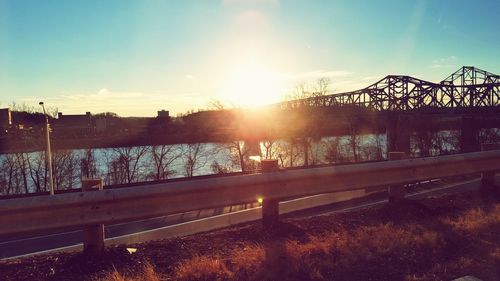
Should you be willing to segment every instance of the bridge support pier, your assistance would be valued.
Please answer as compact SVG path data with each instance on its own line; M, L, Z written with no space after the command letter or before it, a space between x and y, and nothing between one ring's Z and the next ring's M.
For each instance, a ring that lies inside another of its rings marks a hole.
M476 125L476 120L472 117L462 117L461 121L461 125L460 138L459 140L461 153L465 153L469 152L478 151L480 148L478 138L478 129Z
M84 254L93 255L97 255L101 254L104 250L104 224L94 225L86 226L83 230L83 242ZM103 184L102 179L82 179L82 192L90 192L98 190L103 190Z
M398 132L394 131L387 131L387 146L388 156L387 156L389 160L389 151L399 151L404 153L408 155L410 154L410 139L411 133L407 130Z
M263 198L262 203L262 221L264 229L269 230L275 229L279 223L279 199L273 198ZM261 168L263 173L267 173L274 172L279 170L278 161L277 159L265 159L261 161Z
M403 185L390 185L388 189L388 195L389 203L394 203L403 200L405 197L406 193ZM388 159L391 160L400 160L404 159L406 153L402 152L389 152L388 155Z
M394 151L403 152L407 154L405 155L410 155L411 145L411 130L409 125L409 121L407 117L395 116L391 116L392 120L389 121L390 125L386 128L387 146L387 159L389 159L389 152Z

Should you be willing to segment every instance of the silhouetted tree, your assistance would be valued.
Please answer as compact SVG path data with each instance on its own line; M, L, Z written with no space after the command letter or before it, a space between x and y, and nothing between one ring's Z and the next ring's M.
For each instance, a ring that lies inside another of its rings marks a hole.
M171 169L172 164L181 157L181 151L178 146L170 145L156 145L152 146L150 152L152 162L154 171L152 171L148 177L154 180L159 180L166 179L175 174L175 170Z
M148 147L144 146L137 146L135 147L128 147L112 148L115 156L111 163L111 169L114 174L113 178L116 183L130 183L139 181L140 179L142 164L141 162L148 151Z
M232 170L237 170L239 169L243 172L247 171L247 168L250 164L248 159L250 155L251 157L252 150L248 142L240 141L240 140L231 141L226 143L221 143L217 145L222 151L227 151L228 155L228 159L231 166L232 166ZM216 163L219 165L221 163Z
M343 155L341 147L340 137L331 137L333 138L329 138L326 142L326 147L325 160L329 163L331 164L343 162L345 161L345 157Z
M298 165L301 158L302 153L301 148L297 142L297 138L288 138L287 140L278 143L278 157L279 163L281 167L292 167Z
M191 177L202 167L208 162L207 156L210 154L207 150L207 144L203 143L193 143L191 144L186 144L182 146L182 152L184 160L184 175L187 177Z
M228 167L220 164L218 161L214 160L211 165L211 169L214 174L224 174L232 172L230 171L232 170Z
M498 128L486 128L479 131L479 143L483 144L484 143L499 143L500 141L500 129Z
M55 150L52 155L53 157L53 175L54 185L55 189L70 189L74 188L77 181L78 175L78 165L80 161L73 150Z
M97 165L93 149L85 149L82 156L80 160L80 177L83 178L96 178L97 176Z
M35 192L39 192L47 190L47 166L45 156L45 152L35 152L28 154L28 161L27 161L29 168L29 172L32 184L33 184Z
M302 147L304 166L310 166L310 159L314 162L321 161L316 156L313 160L310 156L312 143L316 140L320 140L322 132L322 125L324 121L323 111L309 105L309 102L319 99L327 94L330 83L330 79L325 77L319 79L314 83L300 83L295 87L294 94L288 99L301 100L303 104L298 110L300 110L300 117L298 122L294 123L295 128L288 132L288 139L293 138L292 143L300 145Z
M27 179L28 167L28 153L20 152L14 154L16 161L17 170L19 171L19 174L21 178L22 185L24 192L25 193L29 193L28 178Z

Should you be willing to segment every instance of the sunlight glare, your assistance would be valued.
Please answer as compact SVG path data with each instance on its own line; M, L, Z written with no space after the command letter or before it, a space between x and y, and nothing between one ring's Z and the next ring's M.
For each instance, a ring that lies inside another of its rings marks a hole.
M253 155L248 157L250 161L251 160L252 160L260 163L261 161L261 157L258 155Z
M252 62L250 63L244 63L233 69L226 81L221 94L220 97L222 101L234 104L238 106L251 107L278 102L281 101L283 90L284 92L284 79L277 73L257 63Z

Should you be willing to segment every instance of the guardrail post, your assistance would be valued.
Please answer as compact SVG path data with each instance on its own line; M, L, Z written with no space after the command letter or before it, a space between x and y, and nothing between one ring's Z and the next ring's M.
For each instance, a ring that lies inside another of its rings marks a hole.
M404 186L402 185L390 185L388 189L389 202L392 203L399 201L405 198L405 193ZM389 161L394 160L400 160L404 159L406 153L402 152L389 152L388 155L388 159Z
M495 171L485 171L481 173L481 176L482 188L490 188L495 186ZM499 144L491 143L483 143L485 144L481 144L481 150L484 151L495 150L500 149L500 145Z
M278 225L279 221L279 199L270 199L263 198L262 207L262 213L263 225L265 229L273 229ZM277 159L263 159L261 162L261 168L263 173L275 172L275 171L279 170L278 161Z
M104 224L99 224L97 225L92 225L84 227L83 232L83 237L84 253L92 255L98 255L102 253L104 249ZM89 192L99 190L103 190L103 184L102 179L94 179L88 178L81 180L82 186L82 192Z

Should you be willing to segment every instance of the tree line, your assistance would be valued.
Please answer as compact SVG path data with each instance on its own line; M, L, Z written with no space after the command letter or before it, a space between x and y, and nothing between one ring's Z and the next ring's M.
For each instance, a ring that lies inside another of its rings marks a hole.
M340 137L302 138L281 139L269 137L260 141L248 141L238 140L222 143L196 143L186 144L122 147L105 149L57 150L53 151L53 178L57 190L79 188L81 178L102 178L106 185L126 184L139 182L163 180L175 177L191 177L203 174L221 174L233 172L248 172L259 168L259 159L277 159L281 168L299 167L385 159L386 152L386 136L381 134L364 135L356 133ZM20 152L0 155L0 194L3 195L48 191L48 171L44 151L36 152ZM447 154L458 151L458 134L451 131L445 131L428 134L413 134L412 139L412 156L425 156Z

